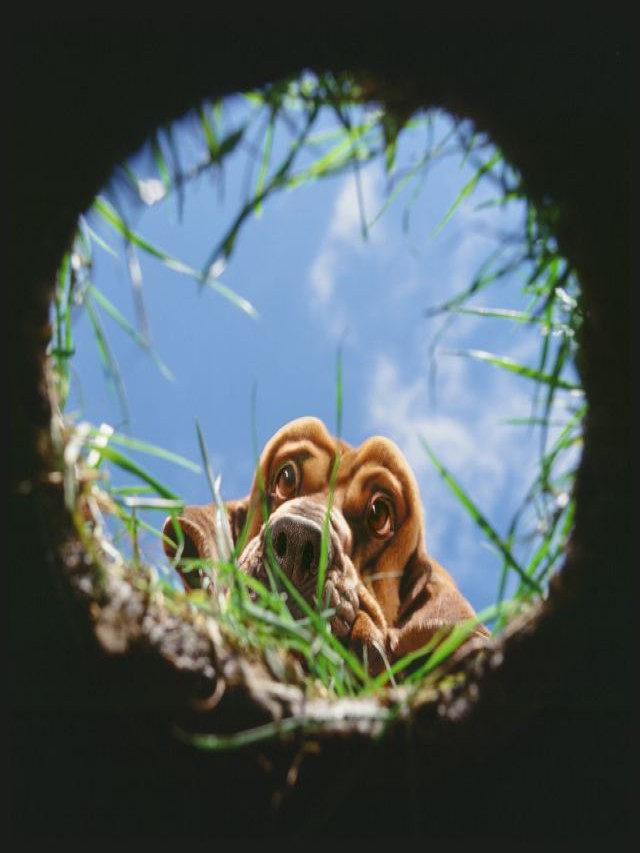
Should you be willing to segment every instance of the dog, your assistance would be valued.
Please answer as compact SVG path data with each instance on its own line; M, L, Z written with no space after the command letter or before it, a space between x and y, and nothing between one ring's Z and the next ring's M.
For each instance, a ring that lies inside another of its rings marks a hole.
M426 551L422 505L416 480L402 452L391 440L376 435L357 448L333 437L319 419L304 416L285 425L268 441L261 455L249 497L224 504L227 517L221 527L217 503L187 507L178 519L167 518L163 529L166 554L175 561L178 548L175 539L181 539L181 556L217 561L244 537L238 560L239 569L266 582L265 563L269 549L282 571L308 603L315 607L324 523L328 512L326 566L322 599L333 611L330 621L331 631L367 662L371 675L404 656L447 634L455 624L474 618L473 608L458 589L451 575ZM490 633L479 623L464 646L483 645ZM181 573L186 588L199 585L192 573ZM287 605L296 619L303 613L291 596ZM222 548L225 527L231 540ZM179 524L184 536L176 536L175 521Z

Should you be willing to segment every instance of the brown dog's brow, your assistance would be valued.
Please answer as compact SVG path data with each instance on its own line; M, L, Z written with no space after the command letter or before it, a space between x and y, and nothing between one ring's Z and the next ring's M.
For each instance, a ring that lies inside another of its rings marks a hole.
M319 490L329 486L329 479L336 455L341 456L336 485L343 488L356 478L360 484L378 479L382 486L397 495L417 496L417 485L399 448L387 438L375 437L366 440L359 448L354 448L331 435L320 420L312 417L295 420L278 431L266 445L261 456L260 466L266 489L279 467L287 461L295 460L303 463L312 459L314 469L313 484ZM304 465L306 476L310 467ZM312 485L307 483L307 491Z
M324 455L328 459L332 460L343 444L330 435L323 423L318 419L310 417L295 420L281 429L267 442L261 455L260 466L266 479L280 463L297 456L309 456L316 457Z
M412 512L421 512L421 503L417 483L404 457L398 447L388 439L381 437L376 437L366 440L362 445L347 452L341 460L338 481L344 492L341 503L346 514L355 515L373 492L382 492L392 499L396 519L399 524Z

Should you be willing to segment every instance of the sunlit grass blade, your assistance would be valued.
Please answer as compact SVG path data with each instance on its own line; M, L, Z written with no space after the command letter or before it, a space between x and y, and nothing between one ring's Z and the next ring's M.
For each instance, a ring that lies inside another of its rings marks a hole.
M184 507L184 501L180 499L157 498L140 496L123 496L122 501L125 506L129 508L142 509L148 509L160 511L164 513L168 513L172 511L181 511Z
M198 109L197 112L200 125L211 159L215 160L217 155L218 147L218 140L214 128L207 115L206 110L206 105L202 104Z
M199 274L193 271L192 275L205 286L218 293L225 298L243 312L255 320L259 319L259 314L251 302L238 294L218 279L212 276L208 276L203 281Z
M170 381L174 381L175 378L170 369L166 366L148 340L133 326L107 297L93 285L89 285L88 291L95 300L130 337L143 349L147 351L163 376Z
M452 313L456 314L481 317L484 318L505 319L512 322L528 324L542 324L545 320L527 312L510 309L488 308L475 308L459 306L455 306L450 309Z
M331 632L324 617L312 608L281 569L271 550L270 538L267 536L267 551L270 567L279 581L298 607L311 621L320 637L342 658L356 676L363 681L368 682L368 676L358 658L345 647Z
M520 604L510 601L496 604L484 609L471 619L456 624L451 629L441 640L430 654L423 665L415 670L408 679L409 683L418 683L441 667L447 660L456 651L469 639L480 624L489 624L502 616L510 616L519 609Z
M200 272L158 248L143 238L127 226L114 208L104 199L98 197L94 203L94 208L98 214L131 243L158 260L166 266L176 272L192 278L223 296L254 319L258 316L256 311L249 301L240 296L217 279L211 272L211 264L209 264L204 272Z
M341 349L338 349L336 360L336 437L341 440L342 434L343 408L343 382L342 359L342 354Z
M210 271L219 260L228 258L233 251L237 237L244 222L254 211L257 205L263 202L269 194L286 183L290 169L296 157L303 146L311 129L317 118L320 106L316 103L308 112L305 124L297 139L293 143L280 165L265 186L260 194L252 198L244 204L224 236L219 242L209 256L200 275L201 279L206 280Z
M556 352L556 356L552 367L543 409L543 421L548 422L554 402L556 389L559 388L562 381L561 374L569 362L571 346L571 341L565 337L561 340ZM544 454L544 450L546 446L547 432L547 428L545 422L541 430L541 453Z
M151 495L156 493L149 485L129 485L127 486L111 486L109 491L111 495L115 497L131 495L131 496L142 495Z
M364 214L361 183L359 175L359 167L376 158L384 146L376 137L379 118L371 118L361 123L352 123L337 110L338 117L343 127L343 134L335 146L315 160L308 168L289 176L286 187L292 188L302 183L309 183L313 181L341 174L347 170L352 170L356 181L356 190L364 237L366 238L366 218Z
M129 423L130 417L124 382L115 357L110 348L107 337L97 313L94 308L90 298L85 298L84 305L86 312L91 324L94 336L107 378L112 384L116 392L125 423Z
M386 199L378 211L368 222L369 229L378 221L405 187L425 165L431 157L431 152L429 152L424 156L400 179L396 181L392 189L387 195Z
M196 419L196 428L199 446L203 460L205 471L213 499L216 505L216 513L215 522L216 540L221 556L225 561L229 559L234 549L233 539L227 514L220 493L220 477L214 479L206 445L199 423Z
M86 223L85 225L87 233L92 241L115 259L120 259L119 253L109 245L105 239Z
M500 245L482 264L478 273L474 278L471 284L455 296L448 300L425 310L425 316L430 317L453 311L457 307L464 304L473 296L479 293L498 281L506 277L519 269L526 259L526 256L518 255L496 268L495 265L497 261L504 253L504 246Z
M169 268L181 273L194 276L194 270L190 267L155 246L129 227L111 204L99 195L94 202L92 209L106 222L110 225L130 243L160 261ZM196 272L195 277L199 276Z
M152 135L151 144L154 161L166 194L171 190L171 180L169 168L162 150L159 132L157 131Z
M182 223L185 200L185 189L181 161L181 157L174 130L174 125L167 123L163 128L165 132L167 145L172 167L173 174L172 185L174 189L176 198L176 208L178 221Z
M180 498L170 489L164 485L132 459L109 445L99 448L100 456L108 460L122 470L132 474L142 481L147 483L157 494L164 498L180 502Z
M487 351L472 349L463 350L459 349L441 349L442 354L467 357L493 365L529 379L578 394L583 394L581 385L521 364L509 358L497 356Z
M420 435L420 441L426 453L463 508L467 511L471 518L503 556L513 570L530 586L538 592L543 592L539 584L527 576L525 571L513 555L497 532L472 500L436 455L424 438Z
M316 598L318 607L322 607L322 598L328 565L329 545L329 535L330 517L334 494L337 483L337 478L340 462L340 454L336 452L329 479L329 487L327 503L323 524L317 582L316 587ZM336 364L336 436L340 441L342 430L343 394L342 359L340 348L337 353Z
M271 157L272 150L275 131L275 125L278 111L275 106L270 111L267 127L264 136L263 151L254 196L260 199L264 190L266 177ZM259 200L255 208L255 215L259 217L262 213L262 201Z
M481 178L486 174L502 159L502 155L497 151L492 157L479 168L474 175L463 187L459 192L454 201L441 221L431 236L435 237L451 219L462 202L473 192Z
M131 449L140 451L168 461L185 468L197 474L201 473L201 468L197 464L182 456L174 453L156 445L113 432L109 437L109 442L118 445ZM92 434L97 433L97 430L92 430Z

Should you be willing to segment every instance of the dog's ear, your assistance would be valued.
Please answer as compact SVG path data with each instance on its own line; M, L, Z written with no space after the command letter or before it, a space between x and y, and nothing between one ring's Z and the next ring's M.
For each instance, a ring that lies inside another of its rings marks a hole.
M445 635L454 625L475 617L475 611L461 593L450 575L438 562L430 558L421 547L412 556L404 570L400 585L400 608L390 641L392 654L396 658L427 644L439 632ZM479 625L473 631L470 639L485 640L490 634L484 626Z
M213 561L226 559L241 534L247 518L249 498L225 503L226 516L221 516L215 503L201 505L187 506L181 515L166 518L163 527L163 545L166 555L172 560L178 559L177 567L186 586L191 588L200 586L200 575L196 572L182 572L179 567L184 560L196 559Z
M235 546L239 539L247 522L249 510L250 498L246 498L225 503L225 508L227 512L233 543Z

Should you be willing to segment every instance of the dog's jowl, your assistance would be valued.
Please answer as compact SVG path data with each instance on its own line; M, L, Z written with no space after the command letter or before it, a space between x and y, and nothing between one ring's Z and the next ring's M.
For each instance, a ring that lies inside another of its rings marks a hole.
M242 535L245 541L237 562L243 571L266 581L267 550L306 601L315 605L323 532L331 489L332 495L328 527L326 571L322 599L332 610L331 631L368 661L371 673L426 644L436 635L441 636L454 625L475 615L448 572L426 552L423 510L415 477L398 447L385 437L372 437L356 448L332 436L320 420L306 416L287 424L271 438L263 450L250 493L245 499L225 503L227 518L221 526L216 505L189 506L177 520L184 536L176 536L176 520L166 519L164 537L181 540L181 558L197 557L214 561L222 559ZM482 643L489 633L479 624L469 642ZM182 576L186 587L197 585L197 574L185 572ZM175 559L177 546L164 545L168 555ZM294 616L303 615L292 600L288 604Z

